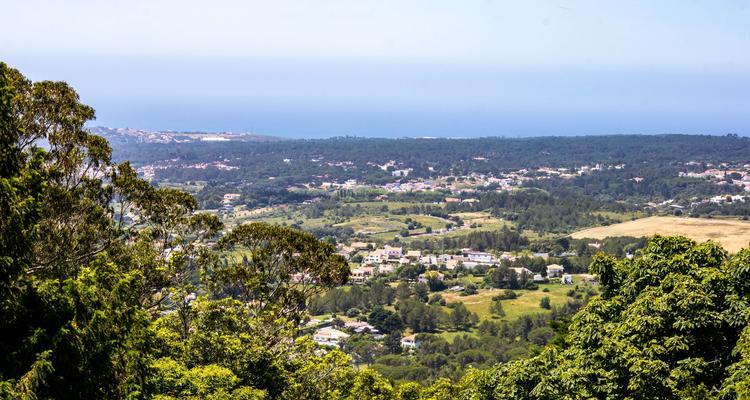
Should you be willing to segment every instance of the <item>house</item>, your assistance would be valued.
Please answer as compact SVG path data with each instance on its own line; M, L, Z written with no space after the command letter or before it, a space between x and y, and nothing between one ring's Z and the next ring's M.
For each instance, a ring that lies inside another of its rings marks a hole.
M445 263L448 262L450 260L454 259L454 256L449 254L442 254L437 257L440 263L441 262Z
M422 265L429 266L434 266L438 265L438 259L436 256L432 255L426 255L428 256L424 256L420 257L419 261Z
M537 283L541 283L545 281L545 278L540 274L534 274L533 279L534 282Z
M564 267L558 264L551 264L546 267L547 277L549 278L553 278L560 277L563 275L564 271Z
M452 270L459 266L462 262L460 260L456 259L450 259L445 263L447 269Z
M370 265L374 264L378 264L382 261L379 255L369 254L363 259L363 263L366 264Z
M362 284L372 278L374 274L374 267L360 267L351 271L350 278L353 284Z
M421 255L421 251L419 250L408 250L406 254L406 258L410 259L412 261L416 261L420 259Z
M375 327L366 322L356 321L349 321L344 324L344 327L347 329L353 330L354 332L359 333L367 332L375 334L379 332Z
M382 249L376 249L368 254L364 259L363 262L366 264L378 264L382 262L386 256L384 254L384 250Z
M336 329L330 327L326 327L317 330L313 336L313 341L320 345L328 346L332 346L339 347L341 341L349 337L350 335L346 333Z
M225 193L223 197L223 202L226 203L234 202L239 200L241 196L241 194L237 193Z
M418 281L421 282L426 283L429 279L433 278L437 278L438 280L443 281L444 279L444 274L441 273L437 271L428 271L424 273L420 275L419 274Z
M573 278L571 274L563 274L561 279L561 283L564 284L573 284Z
M401 339L401 346L405 348L418 348L420 344L420 340L417 340L416 335L408 335L410 336L406 336Z
M396 247L386 246L383 250L383 254L390 260L396 260L400 259L403 254L403 249L400 247Z
M473 262L484 264L492 264L497 263L493 255L489 253L477 251L474 251L470 249L462 249L462 256L468 258L468 261Z
M375 267L376 273L376 274L381 275L385 275L393 273L395 270L394 266L391 264L382 264Z
M522 276L531 277L533 276L533 272L530 270L524 267L511 267L509 269L514 271L519 278Z

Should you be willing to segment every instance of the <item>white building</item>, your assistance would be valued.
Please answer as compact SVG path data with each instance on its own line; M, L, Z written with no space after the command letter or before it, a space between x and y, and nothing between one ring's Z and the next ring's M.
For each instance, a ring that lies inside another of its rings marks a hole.
M374 267L360 267L351 271L350 276L352 283L357 284L362 284L372 278L374 274Z
M321 345L328 346L334 346L339 347L341 341L349 337L351 335L333 328L328 327L319 329L314 333L313 340L317 343Z
M385 275L393 273L395 270L394 266L391 264L382 264L377 266L376 267L376 274L381 275Z
M558 264L551 264L546 267L547 275L548 278L552 278L561 277L564 273L564 267Z
M403 254L403 250L401 247L397 247L385 246L383 250L383 254L384 254L390 259L395 259L397 260L401 258Z
M408 335L410 336L406 336L401 339L401 346L405 348L418 348L421 342L416 339L416 335Z
M462 252L463 256L467 258L471 262L475 262L481 264L492 264L496 263L495 257L491 254L485 252L473 251L470 249L463 249Z
M366 322L356 321L349 321L344 324L345 328L354 330L357 333L369 332L370 333L377 334L379 331L373 326Z
M420 257L419 262L423 265L427 266L438 265L438 259L436 256L432 255L428 255Z

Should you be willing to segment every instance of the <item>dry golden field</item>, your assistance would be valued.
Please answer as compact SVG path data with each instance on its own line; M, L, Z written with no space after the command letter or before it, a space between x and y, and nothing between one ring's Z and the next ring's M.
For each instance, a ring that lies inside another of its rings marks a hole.
M720 219L686 218L663 216L655 216L606 226L591 228L576 232L571 235L575 239L587 238L602 239L607 237L628 236L638 237L658 234L663 235L682 235L700 242L710 240L720 243L726 250L733 253L750 244L750 222L733 219Z

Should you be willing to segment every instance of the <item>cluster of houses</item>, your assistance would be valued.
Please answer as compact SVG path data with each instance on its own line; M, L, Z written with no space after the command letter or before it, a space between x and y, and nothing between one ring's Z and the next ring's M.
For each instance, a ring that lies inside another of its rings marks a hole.
M342 343L354 333L366 333L372 335L376 340L384 337L375 327L366 322L358 321L346 321L342 327L325 326L316 330L313 335L313 341L322 346L340 347ZM390 267L386 262L375 266L367 267L361 267L356 270L352 271L352 282L357 283L362 283L377 274L380 266ZM559 278L562 284L573 284L572 275L564 273L564 266L556 264L546 266L547 278ZM406 349L418 348L420 344L415 334L401 338L401 346ZM487 253L469 251L466 255L462 254L460 257L468 258L468 254L472 254L474 260L480 260L497 264L496 260ZM512 268L517 274L532 277L534 281L545 281L541 274L534 274L528 269L520 267ZM432 277L442 280L444 275L437 271L429 271L419 277L421 282ZM313 320L309 322L308 326L331 324L334 320L330 319L325 321ZM390 253L385 252L381 254L396 254L396 248L390 248ZM417 256L413 252L411 256ZM382 260L388 260L387 256Z
M679 175L682 176L703 179L708 179L714 181L717 185L731 184L742 187L746 191L750 191L750 164L731 166L725 163L719 165L707 164L708 168L701 172L680 172ZM694 165L698 163L692 162L687 165ZM737 177L728 180L727 177Z
M223 211L229 214L233 213L235 204L240 200L241 194L237 193L225 193L222 199L222 211Z
M467 248L462 249L460 254L424 254L419 250L412 250L404 251L402 247L386 246L368 251L373 245L360 242L355 242L345 249L342 254L349 255L351 251L362 251L366 252L359 267L352 269L350 277L352 284L364 284L375 276L392 274L398 266L415 264L452 270L460 266L464 268L471 269L479 265L498 266L503 260L514 261L517 257L509 253L504 253L499 257L487 252L478 251ZM564 273L564 268L556 264L552 264L547 267L547 278L560 278L563 284L572 283L572 276ZM512 268L518 276L527 276L537 282L543 282L546 278L539 274L535 274L530 270L523 267L514 267ZM419 281L426 281L432 276L442 281L444 275L436 271L428 271L419 277Z
M541 179L558 178L571 179L577 176L589 174L599 171L624 168L625 164L613 165L596 164L591 166L585 165L575 168L562 168L542 167L534 169L522 169L495 174L471 173L464 175L449 175L426 178L407 179L411 174L413 170L394 160L392 160L382 165L369 162L369 166L387 170L392 167L391 176L398 180L380 185L374 185L352 179L345 182L329 181L324 182L317 187L324 189L342 189L375 188L382 189L392 193L431 191L447 191L454 195L463 195L475 192L484 187L493 186L496 191L511 190L516 187L522 186L525 182ZM311 158L310 161L346 169L354 164L350 161L346 161L333 163ZM488 161L484 156L477 156L472 159L478 161ZM306 183L307 188L313 187ZM451 202L450 198L445 202Z
M453 269L460 265L468 268L472 268L478 265L499 265L503 259L512 260L516 257L505 253L498 258L493 254L464 248L459 254L449 254L435 255L423 254L418 250L405 251L400 247L386 246L374 249L372 244L356 242L349 245L347 251L360 251L366 253L360 266L351 271L351 281L355 284L361 284L378 275L384 275L392 273L397 266L420 263L429 266L437 266ZM384 337L375 327L366 322L358 321L348 321L339 327L331 326L333 319L329 319L325 321L311 320L307 325L312 328L322 326L313 332L313 341L322 346L341 347L342 343L354 333L364 333L372 335L376 340ZM558 278L562 284L573 284L573 276L566 273L563 266L556 264L551 264L546 266L546 278L539 274L534 274L531 270L521 267L512 268L517 275L529 277L536 282L543 282L550 278ZM401 338L401 346L405 349L419 348L420 343L416 335L408 335ZM443 280L444 276L440 271L430 270L419 276L419 281L424 282L432 278ZM457 286L448 290L464 290Z
M376 339L381 339L385 336L380 334L376 328L366 322L356 321L347 321L341 329L329 326L323 327L316 330L313 335L313 341L322 346L341 347L343 341L350 337L352 333L369 333ZM408 335L401 338L401 345L405 348L417 348L420 344L415 335Z

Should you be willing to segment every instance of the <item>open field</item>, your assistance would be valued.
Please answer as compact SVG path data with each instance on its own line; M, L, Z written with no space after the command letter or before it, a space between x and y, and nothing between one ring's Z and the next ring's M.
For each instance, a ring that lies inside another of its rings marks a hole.
M398 234L401 229L407 227L406 219L410 218L424 226L421 228L410 230L410 234L421 234L425 232L425 228L429 227L435 230L441 229L450 221L436 217L420 215L372 215L353 218L346 222L335 224L336 227L349 227L353 229L356 234L361 234L368 235L375 240L389 240Z
M655 216L606 226L591 228L576 232L571 235L574 239L588 238L595 239L603 239L607 237L627 236L638 237L658 234L663 235L683 235L700 242L710 240L718 242L729 252L736 252L750 243L750 222L733 219L719 219L685 218L665 216Z
M540 307L540 302L543 297L549 296L551 305L556 306L564 305L570 299L567 295L568 291L577 285L545 284L540 284L538 290L515 290L519 297L512 299L502 300L503 309L507 315L499 320L511 321L525 315L551 312ZM493 297L505 291L505 289L481 289L477 294L468 296L462 296L458 293L444 292L441 293L447 303L458 301L463 302L469 311L475 312L479 316L480 320L491 319L490 307ZM575 283L582 287L586 285L576 279ZM542 291L546 288L548 292Z
M492 216L487 212L466 212L462 213L453 213L452 216L458 216L464 221L464 225L453 229L449 231L437 232L427 235L413 236L406 238L402 238L403 242L448 238L463 236L467 235L472 232L489 231L495 231L500 230L504 226L513 227L512 223ZM446 219L445 222L451 222ZM472 225L476 227L471 228Z

